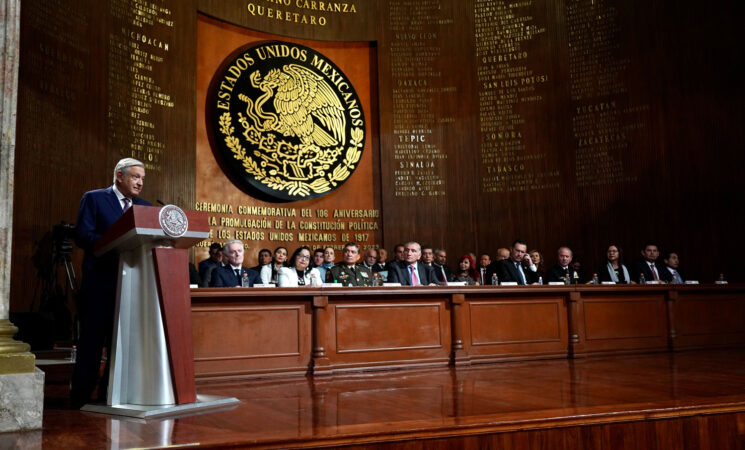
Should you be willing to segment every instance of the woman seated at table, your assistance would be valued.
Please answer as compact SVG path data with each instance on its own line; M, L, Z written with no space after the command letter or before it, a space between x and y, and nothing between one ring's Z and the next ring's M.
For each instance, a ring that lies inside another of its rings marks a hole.
M608 247L606 255L607 257L605 266L604 264L598 271L599 282L614 282L618 284L624 284L633 283L630 279L628 270L624 264L621 249L617 246L612 244Z
M536 267L538 276L546 280L546 270L543 258L541 253L536 249L534 249L529 252L533 263Z
M475 263L473 259L470 255L466 254L461 257L458 263L458 269L456 272L454 281L459 282L466 282L467 285L478 285L477 279L479 276L475 269Z
M280 246L275 249L271 265L262 266L260 276L262 284L278 284L278 279L279 269L285 266L287 259L287 248Z
M317 268L310 267L310 263L311 253L309 247L305 246L300 246L293 254L289 262L289 267L281 267L278 272L278 281L279 287L317 286L322 284L320 273Z

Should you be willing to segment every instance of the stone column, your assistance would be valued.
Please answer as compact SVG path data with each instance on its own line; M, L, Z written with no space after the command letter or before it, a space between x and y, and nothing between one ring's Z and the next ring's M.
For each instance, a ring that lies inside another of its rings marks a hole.
M29 345L12 339L17 330L9 320L13 204L14 184L14 163L20 27L20 0L0 0L0 17L2 21L0 32L0 85L2 89L2 107L0 111L0 123L2 134L0 145L0 394L0 432L42 428L42 419L44 374L36 368L34 355L29 352Z

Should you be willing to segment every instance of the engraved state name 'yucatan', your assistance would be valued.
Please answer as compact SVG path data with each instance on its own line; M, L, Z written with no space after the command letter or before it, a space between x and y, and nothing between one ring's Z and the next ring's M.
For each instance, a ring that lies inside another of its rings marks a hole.
M207 114L208 128L213 152L224 170L236 184L249 194L264 200L283 202L310 199L328 194L345 182L358 166L362 155L366 133L363 109L353 85L344 73L329 59L311 48L287 42L271 41L241 47L228 56L214 76L208 92Z

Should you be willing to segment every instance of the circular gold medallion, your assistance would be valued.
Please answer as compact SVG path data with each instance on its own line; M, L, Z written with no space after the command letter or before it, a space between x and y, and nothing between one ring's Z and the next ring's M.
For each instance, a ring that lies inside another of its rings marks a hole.
M365 122L362 106L351 82L331 60L311 48L287 42L271 41L241 47L228 56L214 76L208 93L206 117L213 152L228 176L246 192L260 199L279 202L312 199L328 194L345 182L357 167L362 155L365 138Z

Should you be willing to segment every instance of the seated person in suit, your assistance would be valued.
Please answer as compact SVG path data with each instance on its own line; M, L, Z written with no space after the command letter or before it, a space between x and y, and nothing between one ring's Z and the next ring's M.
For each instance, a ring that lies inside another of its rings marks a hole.
M527 252L527 246L525 242L518 239L513 244L511 249L509 258L492 263L486 275L488 284L491 284L492 274L496 273L500 283L505 282L516 282L521 285L537 284L538 280L537 269L530 256Z
M573 259L573 253L571 249L565 246L561 246L557 252L557 263L546 271L548 282L564 282L568 276L571 282L574 269L570 266Z
M326 273L327 269L324 266L324 248L316 248L313 253L313 259L310 265L318 270L322 280L326 280Z
M677 253L673 251L667 251L662 258L667 270L670 272L672 278L670 282L675 283L684 283L684 278L678 270L679 266L679 257Z
M486 272L488 267L491 263L491 256L487 253L482 253L479 258L478 266L476 270L479 283L484 284L484 280L486 277Z
M268 249L264 248L259 251L258 256L258 264L250 268L258 273L261 273L262 267L271 265L272 259L272 252Z
M209 248L209 257L199 263L198 268L199 273L200 277L204 277L205 272L209 266L220 266L222 259L222 245L214 241Z
M216 269L212 272L211 287L241 287L243 283L243 279L247 277L248 286L251 287L260 280L257 272L242 266L244 258L244 250L243 243L239 240L230 240L223 247L224 260L228 263L224 266Z
M658 263L659 251L657 245L652 243L648 243L641 252L643 259L642 261L638 261L633 265L631 277L634 281L639 282L640 278L640 274L644 276L646 282L653 281L661 281L668 282L672 280L672 274Z
M380 271L386 271L387 269L387 250L382 247L378 249L378 258L377 263L376 263Z
M598 277L600 282L614 282L618 284L625 284L632 283L629 272L625 265L623 263L623 255L621 249L613 243L607 248L606 257L606 264L601 267L598 271Z
M419 244L415 242L410 242L404 245L404 261L398 261L391 264L389 270L388 277L388 281L394 283L399 283L404 286L437 285L437 279L433 268L418 262L421 256L421 248Z
M434 261L434 249L430 246L426 245L421 247L421 253L420 262L428 266L432 266Z
M374 273L380 272L382 270L377 264L377 260L378 254L377 249L371 248L365 252L365 257L363 261L363 265Z
M327 270L326 282L339 282L346 286L371 286L373 277L371 270L362 265L356 264L360 257L359 250L359 246L355 243L350 242L345 245L343 251L343 261Z
M262 284L278 284L279 269L286 266L288 252L286 248L282 246L275 248L273 259L270 264L261 268L260 277Z
M450 268L447 264L447 254L445 249L439 248L434 251L434 262L433 264L437 278L440 283L444 283L455 280L455 277Z
M458 265L458 271L454 274L455 278L454 281L461 282L466 282L466 285L477 285L480 283L476 280L479 278L478 274L474 268L475 263L471 255L467 254L460 257Z
M506 248L499 248L496 253L496 257L494 261L496 262L508 259L510 258L510 249Z
M305 246L301 246L295 250L289 262L288 267L283 267L279 269L279 287L317 286L321 286L322 282L319 270L310 265L311 256L309 247Z
M405 261L404 250L404 244L397 244L394 248L394 258L392 262L400 261L399 262Z

